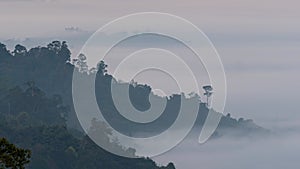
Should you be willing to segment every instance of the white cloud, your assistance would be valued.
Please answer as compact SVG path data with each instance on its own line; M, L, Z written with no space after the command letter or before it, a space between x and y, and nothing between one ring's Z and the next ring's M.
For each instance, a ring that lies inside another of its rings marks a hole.
M297 168L300 166L298 158L300 154L300 148L298 145L300 138L298 134L299 130L296 132L282 133L278 133L268 137L268 136L253 138L222 138L210 141L202 145L196 145L196 143L190 140L185 140L182 144L170 151L154 159L160 164L166 164L170 161L175 163L176 168L181 169L193 169L197 168L204 169L255 169L259 168L268 169Z

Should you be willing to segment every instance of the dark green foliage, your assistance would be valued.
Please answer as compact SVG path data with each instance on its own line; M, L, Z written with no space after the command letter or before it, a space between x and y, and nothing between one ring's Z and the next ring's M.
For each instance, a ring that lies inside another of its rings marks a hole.
M30 119L31 123L27 123L27 125L35 125L39 123L50 125L65 125L65 121L69 110L69 108L63 105L61 97L59 95L55 95L51 98L46 97L45 93L35 86L33 82L28 82L27 85L29 86L24 89L18 86L8 90L7 95L1 99L0 106L0 110L8 115L8 117L12 116L16 117L17 122L14 127L16 127L21 124L26 123L25 121Z
M0 112L0 137L6 137L13 141L14 143L32 150L32 158L28 168L33 169L62 169L85 169L83 168L92 169L106 168L109 169L130 169L135 168L156 169L160 169L152 160L141 158L133 159L121 157L107 152L94 143L90 138L84 135L77 137L73 136L64 123L64 117L60 115L60 109L64 107L61 97L57 96L50 98L40 89L32 84L30 82L26 90L19 87L15 87L9 91L9 95L2 100L4 104L9 100L14 107L9 113L3 107ZM112 134L110 129L108 128L101 122L94 120L92 123L91 132L95 131L100 128L104 129L103 139L110 141L108 136ZM116 142L112 142L111 145L120 151L134 155L134 151L129 149L125 149ZM36 100L42 101L37 112L33 109L36 105ZM42 117L47 115L47 118ZM37 99L33 96L39 97Z
M0 169L10 168L13 169L24 169L26 164L27 164L30 162L31 152L30 150L19 148L15 146L16 145L10 143L4 138L0 138Z
M17 46L16 44L14 51L11 53L15 54L13 55L17 57L25 56L27 54L27 50L26 47L23 46L19 44Z
M6 45L5 45L1 43L0 44L0 60L4 59L2 60L6 59L11 56L10 52L7 50Z
M87 82L91 81L91 77L96 76L96 95L99 106L103 115L110 124L116 129L127 135L143 132L145 137L155 135L167 129L175 121L180 109L181 99L190 100L183 95L175 94L167 98L167 104L165 109L161 116L153 122L144 124L130 122L129 120L120 115L113 102L111 94L111 84L114 84L121 89L129 86L129 96L133 106L140 111L144 111L150 108L149 96L153 96L157 101L163 98L153 95L150 86L138 84L134 82L130 83L120 83L113 77L107 73L107 66L104 61L100 61L96 68L89 69L86 62L86 57L82 54L72 61L70 60L71 54L66 42L54 41L43 47L37 47L27 50L23 45L17 45L11 53L4 44L0 43L0 137L7 137L14 143L32 150L32 158L29 169L115 169L119 168L126 169L156 169L160 168L169 169L175 168L172 163L165 167L158 167L152 160L143 158L133 159L125 158L114 155L107 152L96 145L86 136L81 133L82 130L77 120L76 114L73 107L72 92L72 75L73 71L81 72L83 80ZM244 134L250 131L255 132L262 129L249 120L237 120L229 116L223 116L217 132L221 134L223 129L235 130ZM204 103L199 103L198 116L196 120L196 127L202 127L209 111ZM116 141L112 142L112 146L126 153L134 154L134 150L130 149L125 149ZM102 137L105 141L112 132L108 129L105 130L107 137ZM93 121L93 126L102 125L101 122Z

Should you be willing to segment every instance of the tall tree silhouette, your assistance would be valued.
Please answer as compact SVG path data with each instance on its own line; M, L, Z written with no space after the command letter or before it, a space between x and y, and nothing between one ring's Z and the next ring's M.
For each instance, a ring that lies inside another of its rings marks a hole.
M204 95L207 97L207 101L206 104L208 108L209 105L209 97L212 95L213 91L212 93L213 89L211 85L205 85L207 86L203 86L203 88L205 91Z

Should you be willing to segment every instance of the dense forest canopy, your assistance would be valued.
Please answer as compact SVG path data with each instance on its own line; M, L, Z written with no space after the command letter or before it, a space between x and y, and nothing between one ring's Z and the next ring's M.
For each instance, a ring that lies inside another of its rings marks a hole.
M97 68L89 69L86 62L86 56L81 54L75 59L71 59L71 54L66 42L54 41L43 47L35 47L29 50L20 44L16 45L14 51L9 51L4 44L0 43L0 137L5 137L12 142L22 147L27 148L32 150L32 159L28 167L32 169L48 168L55 169L62 169L107 168L111 169L118 168L128 169L137 168L149 169L159 168L172 169L176 167L171 163L165 167L158 167L151 159L145 158L141 158L131 159L117 156L107 152L96 145L82 131L75 114L72 99L72 77L73 71L81 72L83 76L88 82L92 74L96 75L96 92L97 100L106 120L115 124L113 127L121 132L130 136L143 132L145 136L148 136L159 133L169 127L174 121L180 108L180 95L176 94L168 97L166 108L161 116L153 122L144 124L132 123L119 114L112 100L110 91L111 83L113 82L120 86L129 85L130 100L135 108L141 111L149 110L150 104L148 98L153 94L149 85L133 82L123 83L119 82L113 77L107 73L107 66L104 61L99 62ZM229 115L223 116L215 135L221 136L227 128L239 135L245 135L266 131L249 120L245 120L241 118L237 120L233 118ZM91 128L90 132L99 132L98 129L105 133L103 139L121 152L135 155L135 150L123 147L116 141L110 140L109 135L112 135L111 131L101 122L96 119L91 122ZM208 112L207 105L199 100L199 109L195 127L201 127L203 124Z

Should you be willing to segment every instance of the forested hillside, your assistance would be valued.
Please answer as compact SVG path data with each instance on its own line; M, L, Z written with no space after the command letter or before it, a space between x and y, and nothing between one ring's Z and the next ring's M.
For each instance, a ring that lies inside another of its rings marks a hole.
M132 123L119 114L112 100L110 91L111 83L115 82L120 88L125 84L129 85L130 98L134 107L141 111L149 109L150 105L148 98L150 94L159 99L163 99L151 93L151 87L145 84L131 83L122 83L107 73L105 61L101 61L96 69L88 69L86 62L86 57L82 54L76 59L71 60L71 54L66 42L54 41L44 47L37 47L27 50L23 45L17 45L13 51L9 51L4 44L0 43L0 137L5 137L13 143L32 150L32 158L28 168L35 169L47 168L51 169L98 168L109 169L120 168L125 169L142 168L140 169L166 168L170 169L175 167L171 163L166 167L159 167L150 159L139 158L135 159L124 158L109 153L100 148L91 141L83 132L76 118L72 101L72 75L73 71L81 72L84 78L88 80L92 74L96 74L96 94L99 105L102 110L104 117L115 125L113 127L128 135L132 135L143 132L148 135L152 135L161 132L173 123L177 116L180 106L180 94L175 94L168 97L166 109L164 110L163 115L153 122L146 124ZM245 120L241 118L237 120L228 115L223 117L214 136L221 136L229 130L238 135L248 135L256 133L266 132L264 129L254 124L252 120ZM199 100L199 109L195 127L201 127L203 124L209 111L205 104ZM112 142L111 144L125 153L134 154L134 150L123 147L116 142ZM92 126L103 126L102 121L91 121ZM108 137L112 134L109 128L103 131L107 137L106 140L110 141Z
M106 152L95 144L85 135L79 130L74 129L74 125L67 125L66 121L71 121L69 117L72 110L71 106L70 91L71 87L70 80L74 67L70 62L70 52L67 47L65 42L61 43L57 41L50 44L46 47L37 47L27 51L25 47L17 45L14 51L8 51L4 45L0 43L0 62L1 68L0 73L0 94L1 98L0 107L0 137L5 137L11 142L21 147L30 149L32 153L31 161L27 167L31 169L62 169L107 168L107 169L122 168L126 169L139 168L147 169L162 168L174 169L174 165L170 163L167 167L158 167L151 159L143 158L136 158L132 159L122 157ZM133 150L127 150L117 143L110 143L115 147L126 153L134 154ZM109 141L110 130L106 129L107 141ZM103 125L98 121L93 121L93 125ZM69 103L64 104L63 100ZM40 86L44 87L41 90Z

